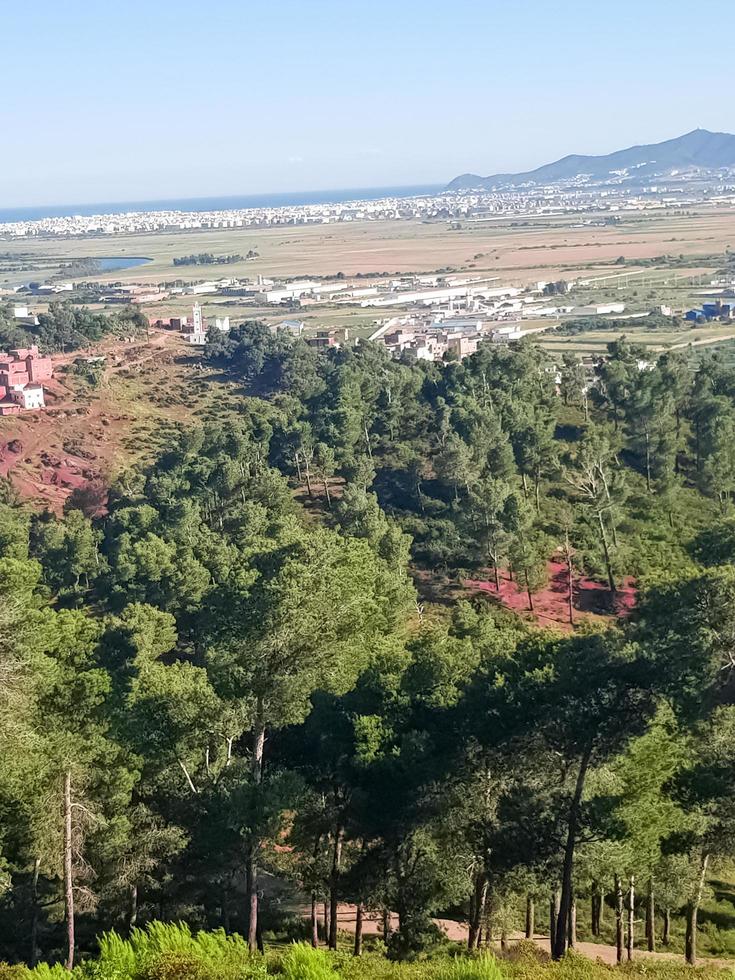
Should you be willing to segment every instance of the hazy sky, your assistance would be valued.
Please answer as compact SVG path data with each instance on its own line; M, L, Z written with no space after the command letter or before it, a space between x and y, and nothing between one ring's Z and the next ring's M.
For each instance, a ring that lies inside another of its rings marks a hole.
M735 132L735 104L728 44L735 27L735 2L727 0L621 0L611 4L571 0L239 0L7 0L2 6L0 73L0 206L88 202L446 182L459 173L525 170L571 152L603 153L639 142L656 142L698 127Z

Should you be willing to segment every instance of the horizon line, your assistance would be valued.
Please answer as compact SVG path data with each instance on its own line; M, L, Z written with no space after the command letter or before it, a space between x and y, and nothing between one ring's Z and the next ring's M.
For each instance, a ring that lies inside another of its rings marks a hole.
M38 204L0 204L0 213L4 211L28 211L46 208L65 208L101 206L127 206L138 204L154 203L164 205L185 201L193 202L241 197L262 198L295 195L358 193L368 191L393 190L404 190L422 188L436 188L445 187L450 181L425 183L405 184L367 185L361 187L313 188L302 190L265 191L261 192L231 192L211 194L188 195L160 198L154 196L147 198L137 198L122 200L98 200L67 202L46 202Z

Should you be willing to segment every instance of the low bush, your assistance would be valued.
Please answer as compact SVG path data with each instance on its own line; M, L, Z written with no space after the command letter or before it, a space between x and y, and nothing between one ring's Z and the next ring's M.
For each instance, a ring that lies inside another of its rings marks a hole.
M282 974L285 980L337 980L338 976L334 969L333 962L329 955L321 949L315 949L304 943L299 943L293 945L283 958L281 965Z
M691 980L695 973L680 960L640 958L630 964L611 966L571 952L555 963L531 941L514 944L504 953L473 955L456 951L454 956L439 950L431 959L398 961L371 950L358 959L346 952L332 953L300 942L264 956L250 954L243 937L219 931L194 933L184 924L154 923L124 939L113 932L101 937L99 957L81 962L70 975L60 964L41 964L35 968L0 963L0 980L268 980L269 976L287 980L616 980ZM696 980L731 980L733 972L704 962L696 972ZM732 936L727 932L720 939L723 957L730 955ZM704 928L703 933L714 945L713 929Z
M477 957L461 957L440 966L435 974L436 980L504 980L504 974L498 961L492 955L482 955Z

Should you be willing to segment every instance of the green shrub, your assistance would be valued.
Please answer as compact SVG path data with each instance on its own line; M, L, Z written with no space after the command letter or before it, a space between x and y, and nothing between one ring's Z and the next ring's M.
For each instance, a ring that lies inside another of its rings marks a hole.
M222 930L193 934L187 924L152 922L144 929L134 930L129 941L112 932L107 933L99 941L100 951L98 960L85 964L79 980L261 980L265 980L267 973L264 958L251 956L243 939L238 935L228 935Z
M436 980L504 980L504 975L499 963L493 955L483 955L476 957L459 957L448 963L441 966L435 974Z
M70 974L61 964L56 964L50 965L46 963L40 963L26 974L34 980L69 980Z
M282 974L286 980L336 980L337 975L333 968L329 955L323 950L315 949L304 943L299 943L293 945L282 960Z
M12 965L4 962L0 962L0 980L28 980L31 975L30 971L22 964L16 964Z

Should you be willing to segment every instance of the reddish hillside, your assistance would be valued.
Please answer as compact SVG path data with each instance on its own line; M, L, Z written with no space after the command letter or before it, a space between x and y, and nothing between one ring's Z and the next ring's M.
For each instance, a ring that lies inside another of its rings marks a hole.
M200 366L201 352L193 352L175 333L155 332L148 341L109 341L92 350L54 357L54 378L46 383L47 410L0 418L0 476L7 477L24 498L58 513L73 490L87 490L92 511L104 502L104 489L119 472L137 459L149 458L169 440L172 425L191 420L216 397L221 401L226 390L212 372ZM100 354L106 358L99 387L90 388L72 368L76 358Z
M501 576L500 591L496 590L494 580L466 580L464 584L468 588L492 595L505 607L534 618L539 624L564 629L570 629L568 601L569 590L566 564L558 560L549 560L548 565L548 582L547 587L533 594L533 613L529 608L529 602L525 589L505 573ZM575 622L592 621L628 615L634 606L637 594L632 578L625 579L618 589L615 600L611 605L609 590L605 584L585 576L577 576L574 583L573 600Z

